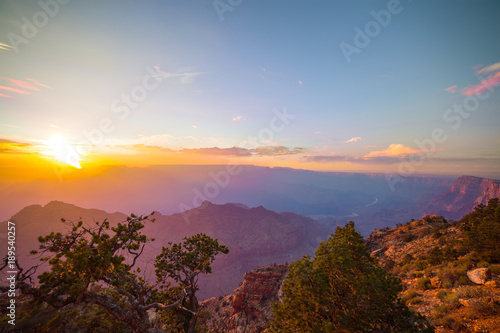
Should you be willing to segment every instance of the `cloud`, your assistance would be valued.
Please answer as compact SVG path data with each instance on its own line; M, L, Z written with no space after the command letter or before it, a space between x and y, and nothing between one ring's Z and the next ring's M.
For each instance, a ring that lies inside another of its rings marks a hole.
M401 158L392 157L388 156L382 156L370 158L364 157L356 157L337 155L329 155L325 156L318 155L314 156L308 156L305 158L307 162L326 163L344 162L368 165L386 165L395 164L401 162Z
M344 142L345 143L350 143L359 141L363 138L359 137L354 137Z
M13 98L12 93L20 94L25 95L30 95L33 93L30 91L40 91L40 88L38 86L46 88L50 88L50 87L35 80L31 79L26 79L26 81L10 78L4 77L0 77L0 81L8 85L0 85L0 91L3 91L5 94L0 93L0 97L9 98Z
M163 152L178 153L194 155L230 156L237 157L260 156L273 156L288 155L303 154L308 152L308 150L301 147L295 147L292 149L285 146L264 146L253 149L239 147L223 148L216 147L200 148L185 148L175 149L167 148L162 145L157 145L139 144L124 144L114 145L114 147L143 152Z
M388 148L378 151L373 151L366 155L365 158L382 157L394 157L408 155L417 153L422 152L422 150L418 150L408 147L405 146L401 144L391 144Z
M10 87L2 86L0 86L0 90L5 90L21 94L31 94L31 93L18 89Z
M325 163L343 161L347 161L351 158L345 156L335 155L329 155L325 156L319 155L315 155L317 156L307 156L306 159L309 162L311 162Z
M487 66L479 70L476 70L475 75L480 75L480 74L484 75L488 74L492 72L496 72L500 71L500 62L492 65Z
M164 71L158 66L154 66L154 67L158 74L152 75L152 77L159 78L170 78L179 77L182 84L190 84L192 81L194 77L205 74L207 74L210 72L188 72L172 73L168 73Z
M244 148L237 147L227 148L223 148L213 147L211 148L201 148L187 149L183 149L179 152L190 154L207 155L230 156L250 156L251 154L249 150Z
M33 152L33 146L32 144L17 142L6 139L0 138L0 153L7 153L24 154L28 154Z
M481 65L472 66L475 70L474 75L479 76L480 82L476 84L471 84L466 87L459 90L456 84L445 89L443 90L452 94L459 93L465 96L480 95L486 92L486 90L492 90L493 87L500 85L500 62L484 67Z
M252 151L255 155L266 156L292 155L293 154L302 154L307 152L307 150L301 147L296 147L292 150L289 148L285 146L263 146L252 150Z
M10 51L10 50L14 49L14 47L3 43L0 43L0 50L5 51Z
M116 145L116 147L122 148L130 150L142 151L146 151L150 152L155 151L171 152L175 152L175 151L171 149L158 146L154 146L141 144L133 144L129 145Z
M457 85L452 85L454 86L451 86L447 88L444 89L444 91L446 91L452 94L455 94L456 93Z
M496 72L496 73L490 75L482 80L479 84L471 85L461 90L462 95L468 96L475 95L479 95L483 94L486 90L490 90L492 87L500 85L500 72Z

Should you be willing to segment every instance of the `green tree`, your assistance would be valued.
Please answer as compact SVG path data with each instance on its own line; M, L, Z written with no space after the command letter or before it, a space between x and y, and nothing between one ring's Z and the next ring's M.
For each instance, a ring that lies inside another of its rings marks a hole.
M493 263L500 263L500 202L499 198L491 198L487 205L481 204L474 208L474 211L461 218L462 225L461 227L465 234L464 243L467 250L477 252L480 259Z
M313 259L308 256L290 265L288 274L283 287L284 299L282 303L276 303L273 308L275 316L269 327L271 332L430 332L434 331L425 318L411 311L397 295L402 289L401 281L379 266L375 258L371 257L361 235L355 229L353 221L342 228L338 227L328 240L320 244Z
M187 238L183 244L169 244L174 250L164 247L161 257L166 253L177 253L178 264L173 267L163 264L165 260L159 259L157 268L158 282L153 286L139 276L140 270L135 266L147 243L154 240L141 233L146 221L155 221L147 216L136 216L132 214L125 222L119 224L115 227L110 227L109 221L96 222L94 226L86 226L81 220L77 223L69 222L72 228L65 234L53 232L45 237L39 237L42 260L49 263L51 269L38 276L39 286L35 287L30 281L33 270L24 271L20 268L17 277L18 287L22 293L32 295L37 302L46 302L56 309L70 309L72 305L92 304L104 309L116 319L131 328L133 332L147 332L151 325L149 319L148 310L153 309L160 310L175 309L196 315L192 307L185 307L186 300L195 300L195 293L197 289L196 280L189 280L189 284L174 278L175 282L181 282L181 286L172 288L170 283L162 278L175 276L174 272L188 272L198 269L195 274L211 273L211 264L217 253L228 253L227 247L213 247L218 242L203 234Z
M158 281L163 283L163 286L169 287L169 283L165 284L168 279L174 280L178 285L177 289L173 289L174 293L181 289L185 292L186 298L186 304L182 304L189 310L189 314L186 319L185 316L177 317L184 321L184 330L189 333L193 333L200 310L196 296L196 291L199 289L197 281L200 274L207 274L211 273L211 265L217 255L221 253L226 254L230 251L226 246L219 244L217 239L213 239L204 234L197 234L188 238L186 237L182 243L176 244L168 243L169 247L163 247L160 255L156 257L155 267Z

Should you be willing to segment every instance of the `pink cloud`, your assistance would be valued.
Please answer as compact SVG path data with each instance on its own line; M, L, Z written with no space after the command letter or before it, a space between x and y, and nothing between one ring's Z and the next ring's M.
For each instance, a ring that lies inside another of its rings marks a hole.
M478 95L482 94L486 92L486 90L492 90L492 87L500 85L500 62L484 67L484 65L478 65L471 67L475 70L474 75L479 76L480 82L476 84L472 84L466 87L459 90L460 94L465 96ZM457 93L457 85L453 85L443 90L453 94Z
M8 80L15 86L22 88L33 90L40 91L40 89L34 86L29 83L20 80L10 79Z
M412 149L414 148L407 147L401 144L391 144L388 148L378 151L373 151L366 155L365 158L382 157L394 157L408 155L423 152L422 150Z
M452 94L456 93L456 91L457 85L452 85L454 86L451 86L447 88L443 89L446 91L447 91Z
M500 72L496 72L495 74L490 75L490 76L483 79L480 83L475 85L471 85L461 90L462 95L469 96L477 94L478 95L483 94L486 90L490 89L495 86L500 85Z
M0 90L6 90L22 94L31 94L31 93L18 89L12 88L10 87L0 86Z
M7 82L9 86L0 86L0 90L5 90L20 94L28 95L32 93L25 90L41 91L36 85L47 88L51 88L50 87L35 80L31 79L27 79L27 81L24 81L11 78L4 77L0 77L0 80ZM12 98L12 96L5 95L0 93L0 97ZM30 80L32 82L26 82Z

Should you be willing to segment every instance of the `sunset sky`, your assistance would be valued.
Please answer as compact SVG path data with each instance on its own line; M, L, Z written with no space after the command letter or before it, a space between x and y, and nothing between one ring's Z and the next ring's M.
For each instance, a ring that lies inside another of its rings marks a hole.
M0 1L0 167L13 169L62 163L71 164L73 169L112 164L135 166L162 164L215 164L236 163L330 171L405 172L420 174L464 174L500 178L500 1L261 1L257 0L175 1L104 1L95 2L43 0L39 1Z

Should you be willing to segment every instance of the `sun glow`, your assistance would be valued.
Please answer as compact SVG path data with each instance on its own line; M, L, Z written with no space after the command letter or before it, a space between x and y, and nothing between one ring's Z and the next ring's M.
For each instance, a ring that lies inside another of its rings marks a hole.
M56 160L60 162L74 167L79 169L81 168L80 161L82 160L81 156L81 152L79 152L79 149L63 136L56 136L46 141L45 140L42 150L41 154L47 155Z

